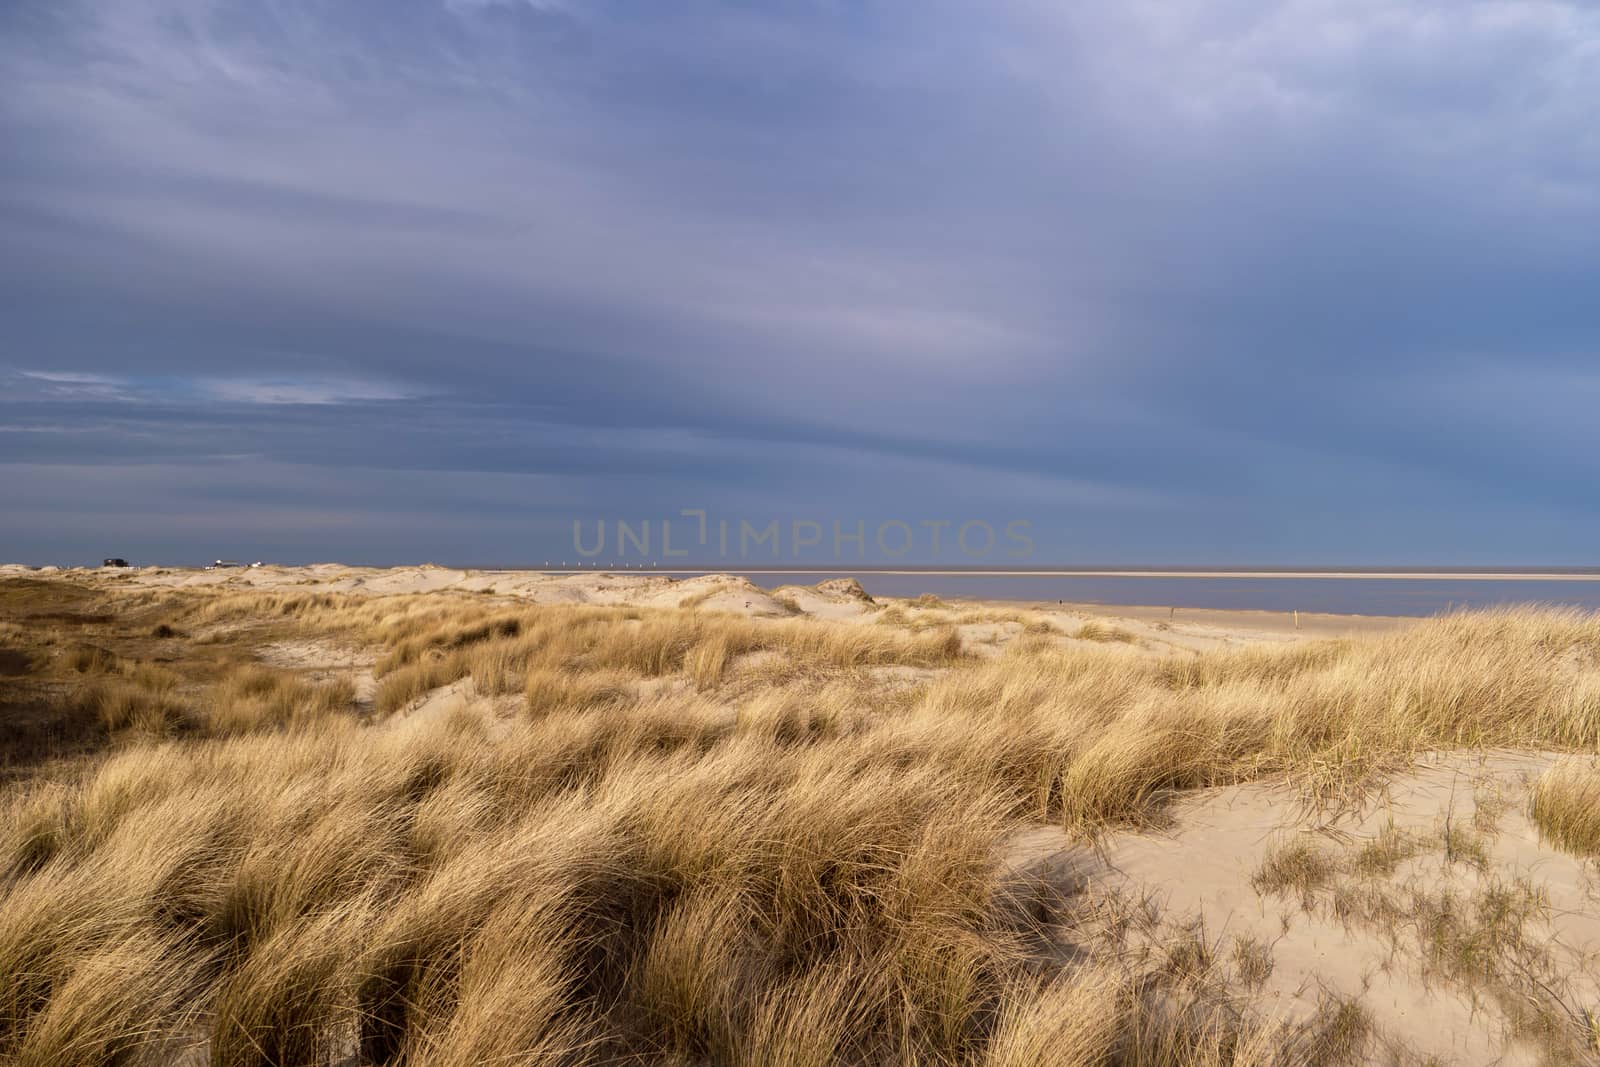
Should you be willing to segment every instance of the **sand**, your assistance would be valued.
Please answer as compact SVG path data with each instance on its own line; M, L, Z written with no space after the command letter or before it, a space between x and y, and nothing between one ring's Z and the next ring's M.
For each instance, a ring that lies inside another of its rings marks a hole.
M1491 752L1437 754L1349 810L1309 811L1298 794L1283 783L1260 783L1188 793L1173 804L1162 832L1112 834L1092 850L1070 844L1059 829L1043 826L1016 839L1007 861L1015 871L1045 877L1104 911L1160 916L1136 932L1126 951L1160 951L1195 937L1224 965L1239 970L1240 942L1263 951L1271 972L1256 980L1236 979L1255 1009L1281 1019L1305 1019L1327 998L1351 998L1366 1010L1384 1050L1416 1061L1471 1065L1543 1063L1539 1042L1515 1021L1526 983L1537 982L1576 1015L1600 999L1600 913L1595 863L1573 857L1542 841L1527 814L1529 785L1558 758L1546 753ZM1480 980L1451 969L1458 956L1422 916L1447 914L1467 932L1484 928L1485 902L1506 889L1540 903L1521 931L1525 947L1507 954L1528 964L1525 973L1502 961L1495 981ZM1270 888L1254 881L1272 849L1307 843L1338 868L1313 888ZM1408 842L1406 855L1387 870L1361 863L1362 849L1386 833ZM1384 899L1397 909L1386 913L1373 905Z

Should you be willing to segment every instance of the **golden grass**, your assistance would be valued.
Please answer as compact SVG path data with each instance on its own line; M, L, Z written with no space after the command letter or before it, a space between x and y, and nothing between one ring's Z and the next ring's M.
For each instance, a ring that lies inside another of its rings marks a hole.
M173 672L153 664L116 664L118 672L92 680L85 689L85 699L96 711L102 723L110 732L133 731L158 735L182 729L193 720L193 712L177 693L179 678Z
M1136 639L1134 635L1120 628L1095 619L1091 619L1081 623L1073 635L1080 640L1100 642L1112 642L1133 643Z
M381 678L375 705L381 714L402 708L433 689L470 676L480 693L494 694L547 685L552 671L629 673L642 679L684 673L699 690L715 688L737 658L756 652L777 652L792 661L835 670L881 665L940 666L958 661L963 654L959 635L950 627L913 636L860 627L832 625L807 619L755 620L734 615L655 610L553 607L496 615L465 624L457 617L427 620L411 615L370 626L367 634L392 644L375 669Z
M228 667L220 681L203 687L186 680L181 674L160 664L126 660L96 648L78 648L66 655L67 668L88 676L80 688L80 700L94 709L107 732L158 736L187 731L223 736L263 729L304 726L323 717L350 709L355 699L354 684L348 677L316 685L291 672L241 662Z
M23 783L0 799L0 1062L149 1063L198 1034L214 1064L331 1064L357 1048L369 1063L832 1063L1221 1065L1358 1062L1367 1038L1358 1011L1336 1004L1295 1040L1206 991L1206 954L1156 968L1048 963L1034 949L1054 915L1035 885L999 874L1002 844L1022 827L1046 818L1087 839L1109 825L1159 818L1165 801L1184 790L1279 774L1322 792L1345 789L1426 749L1463 746L1595 748L1600 741L1600 622L1583 615L1531 611L1452 616L1374 640L1162 659L1115 641L1059 647L1046 637L1019 638L992 661L966 657L955 631L615 608L507 608L466 596L354 598L303 593L205 595L158 605L175 625L331 635L377 648L380 713L464 678L484 697L522 695L505 717L417 716L403 729L349 711L349 688L247 665L183 700L203 727L178 737L147 729L67 781ZM893 700L873 688L872 667L932 668L935 678ZM769 689L739 665L756 652L805 668L801 681ZM1441 962L1462 948L1466 934L1436 923ZM144 713L107 698L107 716L134 725ZM106 678L163 693L156 673Z
M245 665L235 669L213 688L204 704L203 716L206 725L214 734L239 734L267 728L293 727L302 728L351 707L355 699L355 684L347 677L323 684L310 683L288 672L254 665Z
M957 608L940 601L919 601L878 607L873 620L881 625L905 628L915 632L937 628L988 625L1001 630L1013 626L1024 633L1036 635L1055 635L1061 632L1049 616L1041 612L988 607Z
M1600 769L1593 759L1567 759L1557 764L1539 778L1534 787L1531 800L1531 815L1540 832L1560 847L1581 854L1600 853Z

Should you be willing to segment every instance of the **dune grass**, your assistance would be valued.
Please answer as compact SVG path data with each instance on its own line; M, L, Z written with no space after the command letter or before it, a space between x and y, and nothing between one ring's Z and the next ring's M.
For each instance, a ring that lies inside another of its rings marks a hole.
M534 688L548 684L549 671L623 673L646 679L683 673L701 690L715 687L738 657L758 652L779 652L788 660L824 668L844 669L881 665L940 666L955 662L964 655L959 637L951 627L916 636L798 619L756 620L725 614L559 607L505 614L465 625L452 619L421 626L415 616L373 627L379 640L391 642L390 651L376 664L381 680L376 703L379 712L390 712L441 686L470 676L481 693L515 692L526 677L541 679Z
M1565 759L1540 776L1533 789L1531 801L1531 815L1540 832L1560 847L1579 854L1590 855L1600 853L1600 768L1593 759Z
M1114 642L1131 643L1136 640L1134 635L1125 630L1096 619L1091 619L1084 622L1078 627L1073 636L1080 640L1100 642Z
M620 608L508 608L465 596L356 598L300 592L199 596L158 605L183 633L221 626L340 637L375 649L380 688L371 715L352 708L349 687L246 664L184 699L201 729L129 731L126 742L66 779L20 783L0 797L0 1063L154 1063L197 1041L215 1065L368 1063L1137 1064L1149 1067L1360 1062L1364 1030L1343 1004L1294 1034L1254 1017L1206 983L1207 965L1068 964L1037 948L1059 916L1042 886L1001 872L1006 840L1043 819L1087 840L1110 826L1159 820L1167 800L1187 789L1281 775L1320 795L1348 789L1428 748L1532 745L1593 752L1600 741L1600 622L1583 615L1529 611L1453 616L1372 640L1163 659L1126 644L1019 638L992 660L966 657L954 632ZM442 685L465 680L482 696L510 698L506 716L386 717ZM936 676L896 700L878 693L871 671L886 666L929 668ZM804 670L769 687L740 665L759 653ZM108 717L139 720L108 696ZM1305 881L1286 865L1282 885Z

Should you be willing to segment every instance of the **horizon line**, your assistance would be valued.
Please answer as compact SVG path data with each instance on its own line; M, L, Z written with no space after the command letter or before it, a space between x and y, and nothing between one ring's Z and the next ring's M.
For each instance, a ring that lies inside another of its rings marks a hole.
M1600 566L1574 567L1531 567L1300 565L1054 565L991 567L930 564L787 564L763 565L729 561L667 565L615 561L577 566L499 565L450 565L431 562L395 564L349 564L326 561L307 564L262 563L264 567L292 569L332 565L361 569L401 569L409 567L437 567L467 571L542 573L560 575L587 574L656 574L669 575L743 574L847 577L857 575L1028 578L1240 579L1479 581L1600 581ZM203 570L205 565L147 564L154 569ZM99 570L104 568L91 564L78 569ZM30 564L11 564L38 570Z

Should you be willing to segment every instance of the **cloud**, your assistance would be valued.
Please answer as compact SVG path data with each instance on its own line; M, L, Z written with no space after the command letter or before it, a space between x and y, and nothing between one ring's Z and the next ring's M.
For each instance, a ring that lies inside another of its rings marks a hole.
M546 3L139 0L119 5L20 3L0 13L0 136L21 149L0 160L0 221L16 254L0 263L7 362L28 367L0 401L0 484L49 464L187 464L244 454L315 480L339 469L557 478L596 512L698 494L763 507L931 509L953 494L994 509L1019 500L1060 529L1061 553L1192 557L1191 534L1212 553L1415 559L1424 531L1445 551L1463 527L1495 532L1470 550L1547 555L1600 530L1570 487L1594 476L1572 398L1600 330L1591 283L1600 265L1600 150L1588 115L1599 88L1600 12L1587 3L1335 0L850 5ZM1490 510L1565 515L1573 533L1517 535ZM1187 518L1147 532L1152 507ZM1343 518L1355 510L1394 517L1362 528Z

